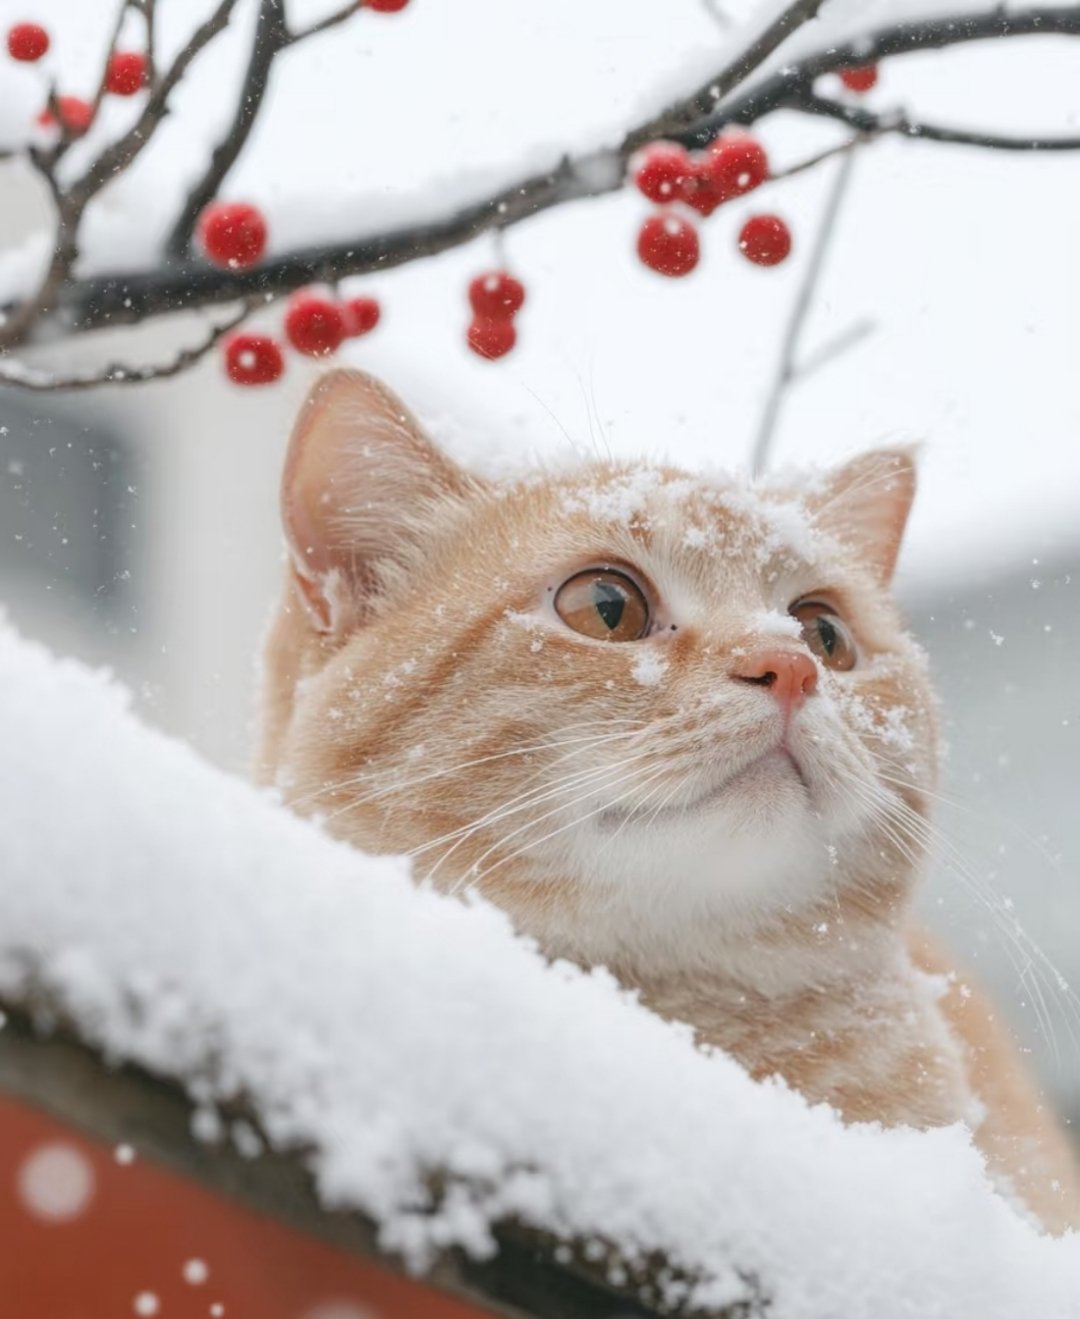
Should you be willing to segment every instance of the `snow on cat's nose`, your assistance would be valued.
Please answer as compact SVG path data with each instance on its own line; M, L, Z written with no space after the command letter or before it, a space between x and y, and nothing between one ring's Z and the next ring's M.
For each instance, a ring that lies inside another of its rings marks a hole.
M817 687L818 671L814 662L806 653L784 649L762 649L738 658L731 671L731 676L742 681L767 688L780 704L786 715L790 716Z

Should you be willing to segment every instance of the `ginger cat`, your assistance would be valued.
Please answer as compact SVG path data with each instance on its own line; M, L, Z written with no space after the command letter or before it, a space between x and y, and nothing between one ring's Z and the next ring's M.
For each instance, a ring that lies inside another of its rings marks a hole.
M923 1127L969 1120L998 1180L1054 1231L1080 1222L1080 1182L1069 1146L988 1004L946 971L947 963L910 925L910 902L928 843L928 797L938 774L934 700L923 655L903 630L888 589L916 482L909 452L875 451L802 485L758 487L648 464L595 463L497 485L460 470L426 438L409 412L380 382L355 372L333 371L314 387L294 428L283 479L283 517L291 557L281 607L267 643L260 776L339 836L370 852L411 853L416 876L452 893L469 886L499 905L551 955L607 967L659 1014L691 1023L700 1040L732 1053L758 1078L778 1073L809 1098L833 1104L846 1119Z

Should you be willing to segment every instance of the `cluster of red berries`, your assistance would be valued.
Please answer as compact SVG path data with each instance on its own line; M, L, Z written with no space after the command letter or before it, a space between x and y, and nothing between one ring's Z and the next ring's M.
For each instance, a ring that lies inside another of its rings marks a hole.
M707 218L721 205L756 189L769 177L768 159L762 145L748 133L732 132L717 139L702 153L690 153L677 143L659 142L643 150L634 169L634 182L644 196L667 207L647 218L638 234L637 252L644 265L671 278L688 275L700 260L700 242L696 225L676 208L681 203ZM756 215L747 220L739 233L738 248L753 263L772 266L784 260L791 251L791 234L785 222L776 215Z
M504 270L492 270L476 276L468 285L468 295L473 314L466 336L468 346L478 355L489 360L501 357L513 349L517 338L514 317L525 303L525 287L519 280Z
M109 57L102 89L114 95L129 96L136 94L146 85L148 68L146 55L139 51L116 51ZM56 99L56 114L50 105L43 109L37 117L38 124L44 127L54 127L58 118L65 132L72 136L79 136L87 131L93 119L94 110L91 103L80 97L60 94ZM46 54L50 47L50 38L47 30L37 23L19 23L9 29L7 36L7 51L13 59L23 62L36 62Z
M335 353L345 338L366 335L380 322L381 308L377 300L368 296L355 297L339 303L324 295L302 290L288 302L283 322L284 336L293 349L307 356L322 357ZM246 385L269 384L280 378L286 368L282 346L271 335L240 333L229 337L224 346L224 363L227 376L236 383Z

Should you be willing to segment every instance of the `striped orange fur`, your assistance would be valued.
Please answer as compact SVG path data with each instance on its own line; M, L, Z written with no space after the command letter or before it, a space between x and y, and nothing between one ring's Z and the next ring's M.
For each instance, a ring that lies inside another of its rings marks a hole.
M814 479L758 485L648 464L591 463L496 484L460 470L426 438L399 400L373 378L338 370L316 385L295 426L282 487L290 559L283 599L267 643L260 773L299 811L319 817L330 831L371 852L411 853L416 876L450 892L477 891L499 905L551 955L606 966L658 1013L691 1023L701 1041L727 1049L756 1076L779 1074L812 1099L833 1103L847 1119L926 1127L967 1119L1001 1183L1055 1230L1080 1221L1080 1191L1072 1153L989 1004L948 971L948 960L911 927L910 903L928 845L929 800L938 774L935 705L924 656L905 632L887 589L915 488L913 456L904 450L875 451ZM613 573L648 604L648 633L627 641L582 635L560 617L560 586L592 569ZM809 599L850 632L855 667L842 669L790 610ZM785 705L771 680L786 663L804 684Z

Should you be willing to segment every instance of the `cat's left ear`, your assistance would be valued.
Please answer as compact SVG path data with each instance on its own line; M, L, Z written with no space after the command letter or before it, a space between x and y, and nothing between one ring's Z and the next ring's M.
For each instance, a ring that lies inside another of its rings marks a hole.
M823 490L809 501L816 526L831 535L867 565L882 586L887 586L893 575L903 535L916 492L916 450L913 445L872 451L859 456L830 473Z
M311 390L297 418L289 444L282 481L282 517L295 583L312 625L320 632L338 637L363 623L389 588L408 573L437 529L442 516L480 486L432 444L405 405L383 383L363 372L338 369L322 377Z

